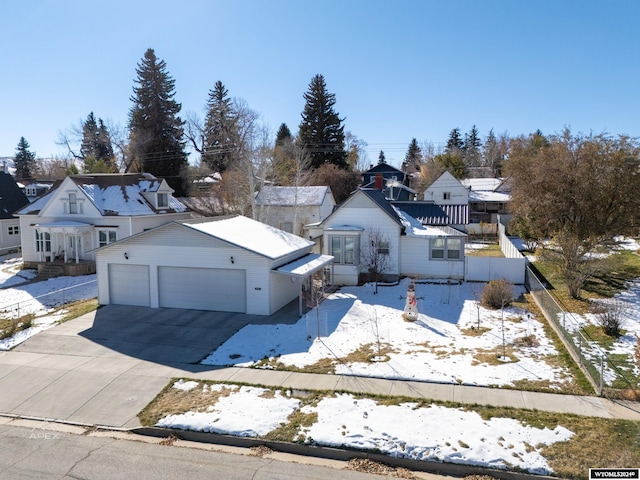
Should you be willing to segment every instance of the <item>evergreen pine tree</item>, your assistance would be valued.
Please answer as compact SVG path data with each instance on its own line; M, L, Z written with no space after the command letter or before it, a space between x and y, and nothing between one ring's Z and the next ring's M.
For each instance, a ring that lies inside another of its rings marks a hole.
M384 152L381 150L379 154L378 161L378 165L380 165L386 163L386 158Z
M413 138L409 146L406 154L404 163L409 171L415 170L418 171L420 170L420 165L422 161L422 153L420 148L418 145L416 138Z
M130 99L134 103L129 113L130 147L133 159L143 171L165 179L174 190L176 196L184 196L187 191L186 181L187 165L187 156L184 150L183 129L184 122L178 115L182 106L174 100L175 81L167 71L165 62L157 58L153 49L148 49L136 69L138 86L133 86L134 94Z
M83 123L82 128L83 137L80 150L80 156L84 163L83 170L86 173L99 173L116 172L115 157L109 133L101 118L97 121L92 111Z
M35 152L29 151L30 146L24 137L21 137L16 150L16 154L14 159L14 163L16 170L15 178L22 179L31 179L35 168L35 160L36 156Z
M275 146L283 146L292 141L292 135L288 126L284 123L282 123L279 128L276 135Z
M448 141L445 149L446 153L454 154L459 154L462 149L463 149L464 145L461 137L459 128L456 127L450 132Z
M302 120L299 127L299 136L301 145L307 150L311 158L311 168L317 168L327 163L333 164L343 169L347 169L348 165L346 159L344 127L338 113L334 111L335 95L327 92L325 80L323 76L319 74L312 78L308 91L303 95L306 102L302 116Z
M468 167L476 167L480 166L481 162L480 148L481 144L479 133L475 125L474 124L471 130L468 134L465 134L465 138L463 146L464 155L464 160Z
M217 81L213 89L209 91L207 103L207 113L205 121L204 142L204 149L202 153L202 160L210 166L214 172L222 173L227 169L237 156L239 137L239 131L236 112L227 90L221 81Z
M492 169L492 174L496 177L501 175L503 156L500 150L498 142L493 132L492 128L488 134L483 146L483 151L484 163Z

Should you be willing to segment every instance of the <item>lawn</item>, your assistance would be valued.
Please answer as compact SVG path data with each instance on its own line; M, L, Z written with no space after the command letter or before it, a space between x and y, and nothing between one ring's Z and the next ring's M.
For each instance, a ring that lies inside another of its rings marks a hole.
M269 441L292 442L376 452L392 456L428 461L449 462L512 470L521 470L538 474L554 474L562 478L587 478L589 467L634 467L640 464L640 422L606 419L501 407L470 406L387 396L361 396L337 392L300 392L230 383L220 383L175 379L140 413L141 424L257 438Z

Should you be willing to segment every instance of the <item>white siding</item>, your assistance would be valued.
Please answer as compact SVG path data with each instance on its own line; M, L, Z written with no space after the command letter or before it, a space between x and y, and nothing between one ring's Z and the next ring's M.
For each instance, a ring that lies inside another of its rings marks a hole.
M275 312L297 298L300 292L300 279L273 272L270 274L271 280L271 303L270 308L271 312Z
M325 253L330 255L328 236L341 233L326 230L343 226L357 227L364 229L360 234L360 252L363 252L364 242L368 241L368 232L378 231L389 240L389 254L391 259L389 268L381 273L389 275L399 275L400 226L367 197L363 194L357 194L351 200L330 217L324 225L325 230L323 242ZM349 267L335 263L334 270L336 285L340 276L348 274ZM359 272L367 272L367 266L360 263Z
M271 308L270 287L272 262L268 259L248 251L205 236L176 224L171 224L142 236L129 239L124 242L97 252L97 272L100 304L109 303L107 267L109 263L122 263L126 251L130 262L150 265L151 307L157 308L159 304L157 271L160 266L237 269L246 270L246 314L268 315L274 312Z
M412 276L424 278L443 278L464 279L465 269L465 264L464 260L455 261L447 260L429 260L429 240L426 238L401 236L401 257L400 262L402 275Z
M0 220L0 248L6 248L19 247L21 242L20 234L13 234L9 235L9 227L20 227L20 222L18 218L14 218L10 219L4 219Z
M439 205L451 204L456 205L468 203L469 197L468 190L452 175L448 172L445 172L424 191L424 200L433 202ZM444 199L444 193L447 192L451 195L449 199Z

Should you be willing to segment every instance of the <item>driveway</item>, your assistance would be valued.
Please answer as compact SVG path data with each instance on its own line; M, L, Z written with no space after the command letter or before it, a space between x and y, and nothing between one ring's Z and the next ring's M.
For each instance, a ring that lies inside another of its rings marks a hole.
M162 309L109 305L38 334L11 351L0 353L0 413L22 416L44 418L91 425L104 425L128 428L138 426L137 413L156 396L172 377L198 375L217 368L197 363L242 327L250 323L292 323L298 320L297 301L286 307L270 317L219 312L211 312L177 309Z

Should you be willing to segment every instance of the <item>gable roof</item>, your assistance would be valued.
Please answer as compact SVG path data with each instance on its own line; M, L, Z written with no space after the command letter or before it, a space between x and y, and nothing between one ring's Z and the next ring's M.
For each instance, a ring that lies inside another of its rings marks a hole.
M73 175L53 186L49 192L42 196L26 207L17 212L22 215L33 214L38 214L56 194L62 185L70 182L76 185L86 196L103 216L127 216L154 215L164 213L181 213L187 211L187 207L172 196L168 195L168 207L159 209L146 199L143 194L157 192L161 189L167 193L173 192L164 180L145 173L137 174L101 174Z
M243 216L236 216L216 217L183 221L178 223L189 228L268 258L274 259L303 250L307 250L315 244L301 237L251 219Z
M29 203L28 199L24 193L18 186L12 176L7 173L0 172L0 219L9 219L14 218L14 214L15 212Z
M371 167L368 171L363 172L364 174L377 173L398 173L404 176L404 172L386 163L381 163Z
M391 203L385 196L383 192L377 189L363 188L358 190L365 195L375 203L397 223L402 227L404 227L402 220L399 216L398 213L393 207Z
M256 197L256 203L260 205L287 206L293 206L297 205L304 206L321 206L329 194L333 198L330 188L326 186L264 186Z

